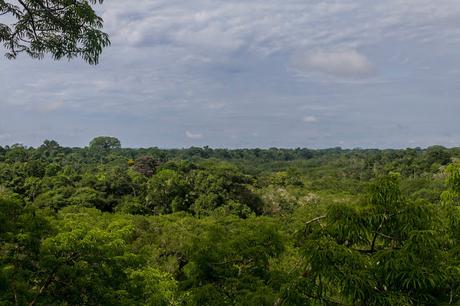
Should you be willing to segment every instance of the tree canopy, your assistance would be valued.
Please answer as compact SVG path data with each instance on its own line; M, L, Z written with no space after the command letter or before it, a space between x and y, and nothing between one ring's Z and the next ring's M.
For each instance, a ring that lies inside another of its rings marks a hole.
M101 136L97 137L92 140L91 141L89 145L90 149L99 150L108 150L121 148L121 144L119 140L118 139L114 137L104 136Z
M121 148L118 138L101 136L84 148L65 148L55 141L47 140L37 149L17 144L0 148L0 305L368 305L457 305L460 301L460 164L460 150L440 147L400 150L371 150L245 149L233 150L202 148L176 150Z

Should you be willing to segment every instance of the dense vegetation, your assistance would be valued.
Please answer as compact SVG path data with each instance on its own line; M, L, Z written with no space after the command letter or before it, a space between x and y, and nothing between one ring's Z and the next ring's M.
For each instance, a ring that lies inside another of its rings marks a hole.
M460 303L460 164L460 149L448 149L438 146L425 149L387 150L242 149L238 150L195 148L178 150L146 149L123 149L116 138L97 137L85 148L66 148L53 141L46 141L39 148L27 148L21 145L0 147L0 305L456 305Z

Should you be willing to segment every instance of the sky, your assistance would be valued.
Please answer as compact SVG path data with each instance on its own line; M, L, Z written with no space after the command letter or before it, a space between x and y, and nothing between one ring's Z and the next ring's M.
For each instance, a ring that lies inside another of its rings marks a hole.
M92 138L101 135L116 136L124 147L147 147L178 148L205 145L224 148L259 147L297 147L320 148L340 146L346 148L389 148L424 147L437 144L449 147L460 146L460 0L347 0L327 1L305 0L139 0L135 1L107 0L96 8L105 21L104 30L110 34L112 45L103 52L99 65L91 66L78 59L70 61L32 60L23 55L12 61L0 56L0 145L19 143L29 146L38 146L46 139L53 139L65 146L86 146Z

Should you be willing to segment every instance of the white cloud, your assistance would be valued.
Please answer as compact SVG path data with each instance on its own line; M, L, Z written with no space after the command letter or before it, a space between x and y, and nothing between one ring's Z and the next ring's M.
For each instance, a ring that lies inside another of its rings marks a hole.
M186 131L185 134L187 138L196 140L201 139L203 139L203 134L199 133L189 132L191 131Z
M292 63L292 68L302 73L308 73L316 72L342 78L359 78L371 76L374 72L374 67L365 55L359 53L355 50L340 50L338 51L319 51L309 54L303 56L299 55L295 56Z
M192 48L200 54L207 53L216 54L224 50L233 51L241 47L247 49L268 54L281 50L285 51L301 47L305 48L333 46L356 46L371 43L392 37L404 40L408 38L431 39L442 35L448 38L459 33L454 25L439 31L433 30L447 20L457 20L460 13L460 3L456 0L390 0L376 3L364 0L299 1L287 0L282 3L276 0L230 1L203 1L195 2L138 0L135 6L127 6L125 1L114 0L103 4L105 27L112 35L115 45L154 46L174 45L184 48Z
M314 116L305 116L302 118L303 122L308 123L314 123L318 122L318 119Z

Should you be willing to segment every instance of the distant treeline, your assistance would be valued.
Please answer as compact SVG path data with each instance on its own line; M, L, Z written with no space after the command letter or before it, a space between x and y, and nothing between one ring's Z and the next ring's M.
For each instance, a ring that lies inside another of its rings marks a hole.
M276 148L262 149L258 148L232 149L201 147L194 147L178 149L162 149L157 147L145 148L122 148L119 140L112 137L97 137L91 141L90 145L84 148L76 147L61 147L55 140L45 140L43 144L36 148L15 144L11 146L0 146L0 161L25 161L29 159L70 156L78 156L88 162L95 161L100 161L101 155L114 154L128 158L133 159L146 155L153 156L163 160L170 160L179 159L184 160L213 159L239 161L238 160L265 162L270 161L287 161L334 158L341 156L348 158L356 158L365 159L371 162L386 163L390 161L410 162L416 160L426 165L436 163L442 165L448 164L453 157L460 157L460 147L450 148L436 145L424 149L419 147L403 149L364 149L360 148L346 149L338 147L323 149L295 148Z

